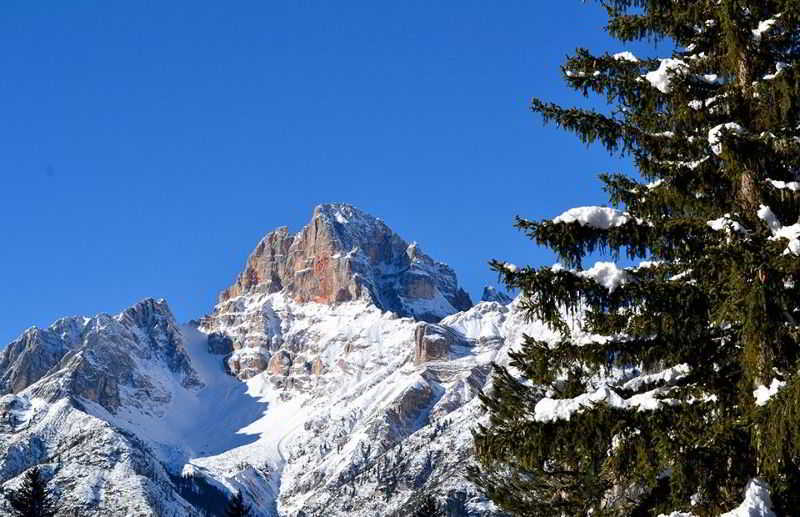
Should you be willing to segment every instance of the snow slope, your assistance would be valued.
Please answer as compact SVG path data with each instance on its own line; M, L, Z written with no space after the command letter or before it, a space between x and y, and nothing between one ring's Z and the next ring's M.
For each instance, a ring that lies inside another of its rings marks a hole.
M0 477L5 487L15 487L28 467L40 465L59 493L63 515L201 515L232 493L240 490L259 516L406 516L425 494L434 494L456 516L491 516L500 514L464 477L471 458L471 426L485 418L476 395L481 389L490 389L490 363L507 364L507 352L521 343L524 335L555 343L558 337L540 322L524 320L518 300L508 305L486 301L434 324L399 317L362 300L335 304L298 303L281 293L251 293L231 300L213 327L177 326L163 301L147 300L119 315L58 322L46 332L29 331L47 339L27 339L26 347L8 347L0 360L19 366L18 357L63 351L63 355L46 373L16 393L0 397ZM209 334L235 332L246 338L280 329L281 342L294 356L292 365L280 364L242 382L225 371L224 356L209 352ZM617 388L642 391L642 402L663 403L654 397L687 372L680 365L662 372L641 372L635 368L617 369L590 388L612 400ZM757 485L735 515L759 515L759 508L769 509L767 488ZM539 404L560 406L542 418L564 418L581 409L581 397L559 402L545 398ZM101 376L117 375L116 390L96 389ZM105 357L118 362L114 366L98 359Z
M384 312L364 300L337 304L298 303L281 293L255 294L234 304L245 311L240 320L225 317L232 327L216 326L215 332L236 330L239 323L248 332L258 332L250 317L268 312L269 328L277 328L295 354L320 361L315 373L304 368L275 372L266 371L243 382L225 372L223 356L210 353L207 334L192 326L177 327L164 301L147 300L120 315L80 319L81 331L64 333L46 352L64 352L53 367L19 392L2 397L5 424L0 428L0 472L6 486L15 486L26 469L36 464L47 466L66 510L89 515L191 515L202 510L187 502L181 483L209 486L224 494L241 490L259 515L320 515L353 515L355 500L365 508L363 515L388 515L413 503L427 489L462 507L464 515L491 515L491 508L463 478L470 447L469 423L479 416L475 395L487 382L490 362L504 353L504 323L513 309L495 302L482 303L450 319L453 341L442 357L425 357L418 327L430 324ZM116 376L115 390L76 389L111 375ZM346 495L359 478L357 494ZM55 336L63 320L49 329ZM88 358L89 370L79 358Z
M472 427L487 418L476 395L491 388L491 363L508 366L508 352L521 344L526 335L555 346L560 338L539 321L528 321L520 310L521 300L485 301L458 313L442 293L457 294L455 275L359 212L330 205L317 210L319 218L302 232L303 253L317 249L306 245L369 238L373 229L407 257L396 263L368 258L391 255L385 246L358 241L351 254L378 270L381 287L370 296L313 301L301 293L328 293L313 281L277 290L245 282L277 264L261 245L248 273L223 295L211 314L197 323L178 325L164 300L145 300L117 315L65 318L46 329L31 328L0 352L0 480L4 488L17 486L27 469L39 465L58 494L60 516L171 516L218 515L230 494L241 492L258 517L383 517L408 515L424 496L433 495L448 508L450 517L493 517L501 514L465 477L472 458ZM597 402L649 411L669 403L670 386L688 373L686 365L669 365L657 372L630 365L610 367L606 375L593 380L586 393L565 401L545 392L530 415L541 422L568 417ZM754 480L743 502L731 515L758 515L769 510L768 489ZM605 226L619 224L627 216L593 208L562 216L563 221ZM609 263L582 272L610 290L625 281L625 271ZM322 246L320 271L346 286L379 284L351 284L353 269L327 269L332 248ZM375 302L376 298L401 299L404 317ZM404 281L390 282L396 264L405 264ZM763 387L765 403L780 386ZM315 262L321 255L303 256L303 261ZM435 273L438 277L422 281L417 277ZM577 340L594 338L576 333Z

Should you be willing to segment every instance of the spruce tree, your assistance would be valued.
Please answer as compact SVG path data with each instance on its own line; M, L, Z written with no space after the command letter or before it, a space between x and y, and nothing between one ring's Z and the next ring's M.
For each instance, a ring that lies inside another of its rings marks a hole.
M21 485L18 489L10 492L6 497L12 509L12 515L16 517L53 517L56 513L56 509L55 504L47 490L45 482L38 467L34 467L27 472Z
M225 511L225 517L248 517L252 514L249 506L244 503L243 496L240 490L230 501Z
M440 507L435 497L428 495L422 500L420 504L414 512L412 517L445 517L445 514Z
M517 218L516 226L538 244L552 248L560 258L559 267L521 268L498 261L491 262L509 288L522 290L521 310L555 328L559 339L546 341L529 338L511 357L511 369L495 367L492 390L482 397L491 419L474 434L479 465L471 470L471 477L499 507L517 516L655 516L681 510L699 516L718 515L739 505L749 481L768 484L777 515L796 515L800 504L800 259L800 111L800 2L793 0L603 0L609 19L606 31L619 41L654 40L675 47L671 56L651 59L626 53L596 55L583 48L568 57L562 71L569 86L585 95L598 94L608 103L608 110L567 108L536 99L530 107L547 121L574 133L586 144L599 143L614 155L631 157L639 178L613 173L601 174L611 207L574 208L551 220L533 221ZM596 252L607 252L615 261L584 270L584 258Z

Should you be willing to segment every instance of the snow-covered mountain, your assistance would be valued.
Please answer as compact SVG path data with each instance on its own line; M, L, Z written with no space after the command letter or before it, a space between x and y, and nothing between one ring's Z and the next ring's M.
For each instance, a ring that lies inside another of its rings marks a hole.
M147 436L134 434L118 424L129 417L156 422L165 433L170 431L169 417L177 394L196 394L202 387L202 382L192 364L181 332L164 301L146 300L116 316L101 315L91 318L76 317L59 320L46 330L31 328L0 353L0 368L4 394L0 400L0 475L5 487L14 486L29 467L41 465L61 494L59 508L62 515L191 515L192 507L173 488L169 470L156 449L150 447Z
M294 360L298 347L287 340L286 331L290 326L271 309L271 298L264 298L263 294L282 293L283 297L299 303L339 304L349 301L360 301L387 312L431 322L472 306L469 296L458 286L456 276L450 267L425 255L417 244L408 244L380 220L350 205L326 204L315 207L311 222L295 235L290 235L286 226L270 232L250 255L245 268L232 286L222 292L213 314L202 321L204 330L213 334L214 348L221 353L233 353L226 361L234 375L246 379L269 368L273 374L282 368L321 368L318 358L306 355L307 365Z
M467 310L472 304L467 293L458 287L455 272L445 264L435 261L422 252L416 243L409 244L378 219L352 206L344 204L322 204L314 209L312 220L298 234L290 235L286 227L279 228L265 236L249 257L245 271L240 274L235 283L220 295L220 302L255 290L270 293L283 291L299 302L313 301L327 303L363 299L382 309L428 321L436 321L458 310Z
M485 302L490 301L497 302L503 304L510 304L513 300L510 296L501 291L498 291L495 287L491 286L485 286L480 300Z
M508 349L520 341L523 332L544 337L550 333L537 323L525 323L514 303L482 302L474 306L458 286L455 272L404 241L379 220L349 205L321 205L315 209L311 223L293 237L282 227L262 239L233 286L225 290L210 315L188 325L178 325L164 300L145 300L118 315L64 318L47 329L30 329L0 352L0 478L5 488L17 485L27 468L40 464L59 494L61 515L217 515L230 494L240 489L260 516L405 515L425 494L434 493L458 515L489 516L497 513L464 478L471 450L471 427L483 417L476 394L488 384L491 361L504 362Z

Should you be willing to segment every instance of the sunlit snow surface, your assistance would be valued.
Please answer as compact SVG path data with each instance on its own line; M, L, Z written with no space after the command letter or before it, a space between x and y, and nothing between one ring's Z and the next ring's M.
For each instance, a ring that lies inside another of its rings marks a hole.
M743 502L733 510L723 513L718 517L775 517L775 513L772 510L772 502L769 493L768 486L763 482L757 479L752 479L748 484L745 491ZM659 515L659 517L696 517L695 514L688 512L672 512L672 513Z
M586 206L573 208L565 212L552 220L553 223L570 223L577 222L583 226L606 230L610 228L621 226L627 223L631 219L628 214L612 208L600 206Z
M519 299L508 306L489 301L444 318L438 326L457 338L445 357L417 364L415 334L422 323L385 312L363 301L329 305L297 303L281 294L252 294L228 303L217 328L257 342L266 333L277 331L298 355L323 362L321 373L299 376L296 383L280 383L266 371L243 382L225 373L222 356L208 353L206 335L192 326L181 326L178 348L184 350L192 370L176 370L148 348L148 335L161 344L158 324L175 325L167 309L126 334L114 325L121 317L79 321L80 332L60 335L82 354L91 355L104 347L127 353L135 381L121 382L120 405L113 413L84 398L76 400L78 410L66 397L47 402L40 398L66 385L69 368L52 373L18 394L1 398L13 416L14 425L0 428L0 471L7 487L17 486L25 469L36 463L54 475L54 485L64 490L63 506L83 509L82 515L193 515L194 509L172 489L171 478L200 479L226 493L242 491L259 516L327 515L386 516L405 511L420 493L464 494L464 506L471 516L489 516L496 510L465 478L464 471L472 456L472 430L476 423L488 421L477 397L478 391L491 389L491 362L508 365L508 350L518 348L526 335L555 345L560 338L539 321L528 321L519 310ZM538 420L566 419L595 402L633 410L654 410L669 401L670 386L690 372L685 364L647 373L633 366L615 368L591 382L586 394L565 401L550 393L529 411ZM767 489L754 483L737 517L765 514L751 512L769 507ZM611 289L620 271L607 264L599 264L590 275ZM400 481L390 494L376 472L395 465ZM574 319L575 339L582 343L605 338L581 333ZM95 324L103 339L94 340L86 329ZM616 394L617 389L639 391L625 400Z
M762 406L766 405L771 398L778 393L778 392L786 383L777 379L773 379L769 387L760 384L754 391L754 396L756 405Z
M660 65L658 69L647 73L644 77L653 87L664 93L670 93L671 89L671 78L680 73L684 73L687 67L686 63L680 59L670 58L660 59Z
M319 359L324 366L322 374L302 377L298 388L277 389L266 372L248 380L248 395L268 404L264 415L239 431L254 436L256 440L224 453L190 460L215 476L224 476L244 460L257 465L268 461L275 473L275 490L281 492L277 507L283 515L293 515L301 509L311 516L323 508L331 515L345 515L350 504L362 506L366 515L388 515L416 496L419 487L402 486L387 500L373 475L377 465L398 460L397 454L402 450L403 472L424 484L433 484L441 494L451 490L476 490L464 479L464 467L470 456L471 429L480 413L476 395L488 380L491 360L504 361L508 342L519 342L524 328L535 334L509 307L493 302L481 303L468 311L445 318L440 324L458 334L461 344L454 346L446 359L415 365L415 331L422 323L381 311L364 302L351 302L335 305L297 304L279 294L261 294L230 301L218 315L214 331L253 337L279 334L282 342L295 344L296 353L306 360ZM480 512L491 512L492 505L475 496L466 505ZM358 476L359 494L343 494L352 486L345 481L352 475ZM426 463L433 456L437 460L432 472ZM436 429L448 425L447 431Z

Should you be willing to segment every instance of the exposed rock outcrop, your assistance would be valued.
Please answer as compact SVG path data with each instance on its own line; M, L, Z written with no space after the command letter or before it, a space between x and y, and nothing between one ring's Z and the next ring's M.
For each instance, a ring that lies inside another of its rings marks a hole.
M429 361L444 360L448 359L455 346L465 344L463 338L456 332L446 327L438 325L426 323L419 323L415 330L415 347L414 362L418 365Z
M311 366L312 373L317 376L322 375L323 372L325 367L323 361L319 358L317 358L312 361Z
M402 391L385 409L380 419L377 419L368 433L369 434L380 439L385 448L389 448L394 444L412 434L419 426L419 421L423 418L428 418L427 414L440 388L420 377L418 381L412 384Z
M228 336L221 333L213 332L208 335L208 352L217 355L227 355L233 352L233 340Z
M456 276L451 268L426 256L416 244L408 244L380 220L347 204L322 204L314 209L312 220L299 233L291 235L286 227L279 228L265 236L249 257L245 269L231 286L220 294L219 303L252 291L270 293L286 290L297 302L333 303L361 299L370 301L382 309L428 321L436 321L449 314L470 308L472 303L467 293L458 286Z
M243 351L243 352L226 356L226 363L229 371L244 380L252 377L268 369L270 362L270 355L262 349L255 348L255 349L250 348Z
M97 403L111 413L115 413L122 403L121 387L125 387L129 396L133 399L144 397L165 402L167 397L145 370L136 367L138 362L158 361L182 378L182 385L189 387L200 384L187 356L180 331L165 301L147 299L115 316L103 314L91 318L75 317L61 319L47 329L30 329L0 353L0 394L17 393L42 380L36 387L34 395L52 402L65 396L78 397ZM50 378L50 374L57 371L60 375Z
M283 335L284 320L270 304L261 301L266 296L280 292L299 303L313 302L328 305L357 300L364 301L384 311L433 323L448 315L471 307L472 303L466 292L458 286L456 276L451 268L426 256L417 244L408 244L380 220L352 206L341 204L326 204L315 207L311 222L295 235L290 234L285 226L266 235L249 257L245 270L231 287L222 292L213 314L204 319L201 326L210 336L209 345L216 353L223 354L228 350L228 338L233 352L225 361L231 372L241 379L247 379L267 369L277 382L285 383L280 377L293 376L296 380L308 374L321 371L321 364L313 363L314 352L305 350L306 336ZM303 354L303 360L294 364L291 358ZM287 385L306 386L308 382L303 381ZM345 346L345 355L352 350Z
M498 290L492 286L485 286L482 294L481 301L484 302L496 302L504 305L508 305L512 302L512 298L505 293Z
M20 337L6 346L0 354L0 394L9 393L18 393L42 377L51 369L70 351L79 347L82 341L82 336L87 330L88 322L81 318L64 318L57 321L49 329L41 329L34 327L25 331Z
M267 371L270 375L285 376L289 376L292 365L292 355L288 352L282 349L271 357Z

